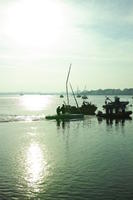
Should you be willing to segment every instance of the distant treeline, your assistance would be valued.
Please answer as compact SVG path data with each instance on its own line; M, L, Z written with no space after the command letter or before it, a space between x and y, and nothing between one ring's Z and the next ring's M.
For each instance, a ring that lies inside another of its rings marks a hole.
M88 90L81 92L81 94L92 95L133 95L133 88L129 88L129 89L126 88L122 90L120 89L102 89L94 90L86 91Z

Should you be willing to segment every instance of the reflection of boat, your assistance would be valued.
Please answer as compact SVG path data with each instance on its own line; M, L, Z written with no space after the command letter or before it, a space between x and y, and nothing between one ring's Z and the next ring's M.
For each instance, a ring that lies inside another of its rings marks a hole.
M64 97L61 93L60 98L64 98Z
M132 113L132 111L125 111L125 113L120 112L116 113L108 114L100 112L98 112L97 116L100 117L106 118L117 119L124 119L128 118L126 119L130 118L130 116Z
M98 112L97 116L100 117L106 118L117 119L126 119L130 118L130 116L132 113L132 111L127 111L125 110L127 105L130 103L127 101L120 101L120 98L116 97L115 96L115 100L114 102L112 101L107 97L105 101L105 105L103 105L104 110L105 108L105 113L104 113L100 111ZM107 101L109 100L110 102Z
M114 118L116 119L110 118L106 118L98 117L98 121L100 125L105 119L105 121L107 125L111 125L112 126L113 125L118 126L116 125L120 125L124 126L125 124L125 120L130 120L133 118L126 118L128 119L124 118Z
M73 114L65 113L67 114L53 115L46 116L46 119L50 120L54 119L59 120L64 120L77 119L83 119L84 117L84 115L82 114Z

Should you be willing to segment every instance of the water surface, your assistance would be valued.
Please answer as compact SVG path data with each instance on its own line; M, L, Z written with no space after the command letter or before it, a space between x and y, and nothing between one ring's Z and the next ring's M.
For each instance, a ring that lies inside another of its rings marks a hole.
M46 114L54 114L56 106L62 103L63 99L61 99L57 96L33 95L26 95L22 96L1 96L0 99L0 199L71 199L76 200L80 199L101 200L122 200L133 199L133 131L133 124L132 120L122 121L108 121L104 120L100 121L94 116L86 116L84 120L76 121L62 122L58 123L54 120L50 121L45 120ZM104 102L104 96L90 96L89 100L97 105L101 109ZM128 100L132 103L131 96L123 96L122 100ZM71 97L71 102L75 102ZM133 107L128 108L132 110Z

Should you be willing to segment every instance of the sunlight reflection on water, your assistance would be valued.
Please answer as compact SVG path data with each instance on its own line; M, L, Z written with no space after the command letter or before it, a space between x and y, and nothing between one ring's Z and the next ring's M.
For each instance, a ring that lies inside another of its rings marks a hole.
M50 97L45 95L46 96L34 95L35 96L31 95L25 95L21 97L20 100L20 104L24 107L29 110L37 111L38 109L38 111L42 110L46 107L47 107L51 100L50 101Z
M40 190L40 185L45 176L47 176L48 172L47 167L47 162L41 149L38 143L32 142L34 143L31 143L27 151L25 167L26 173L25 171L26 175L25 177L28 187L29 188L35 191L35 192L39 192Z

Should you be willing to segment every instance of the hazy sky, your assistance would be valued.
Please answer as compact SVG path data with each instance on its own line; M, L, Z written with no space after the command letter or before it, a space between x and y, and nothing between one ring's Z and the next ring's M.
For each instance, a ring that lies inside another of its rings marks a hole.
M65 82L69 64L72 63L72 68L70 80L74 88L83 90L86 85L87 90L102 88L126 88L133 87L132 74L133 76L133 0L0 0L0 86L0 92L15 91L38 91L42 92L61 91L65 91Z

